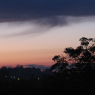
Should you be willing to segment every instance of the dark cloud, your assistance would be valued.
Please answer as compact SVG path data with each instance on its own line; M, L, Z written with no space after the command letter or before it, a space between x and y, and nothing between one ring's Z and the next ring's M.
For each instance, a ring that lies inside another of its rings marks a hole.
M0 22L9 22L14 21L12 22L19 21L32 21L32 22L42 26L42 27L47 26L48 26L48 29L55 26L60 26L67 25L70 23L67 20L68 15L70 17L82 17L95 16L95 0L0 0ZM9 36L17 36L22 35L33 34L33 32L22 32L24 33L12 34ZM77 18L78 19L73 19L73 22L77 22L81 20ZM42 33L42 32L38 30L34 33L38 33L38 32ZM69 20L71 20L70 18Z
M65 16L90 16L95 15L95 0L0 0L0 14L1 12L0 18L7 18L7 19L11 18L11 17L16 19L20 18L24 19L26 18L30 19L29 18L33 19L44 18L54 16L64 15Z

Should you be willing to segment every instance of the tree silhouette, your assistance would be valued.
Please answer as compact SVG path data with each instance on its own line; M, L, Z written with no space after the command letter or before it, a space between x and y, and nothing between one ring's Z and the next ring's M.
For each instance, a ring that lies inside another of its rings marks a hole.
M52 60L57 62L55 64L51 66L50 70L54 70L60 72L58 73L62 73L64 69L65 71L66 67L67 65L68 67L68 62L67 62L65 57L63 57L61 58L59 54L57 57L57 55L53 57Z
M67 48L64 50L64 54L65 53L69 54L69 58L70 57L77 61L78 62L82 63L86 63L91 64L89 63L95 62L95 54L94 53L95 49L94 42L93 38L88 38L90 39L83 37L82 38L81 37L79 41L81 41L81 46L79 46L75 49L74 49L70 47L71 48ZM88 46L92 40L93 44L89 46Z
M59 55L54 56L52 59L52 60L56 62L55 64L51 66L50 70L56 70L57 72L57 69L59 73L58 74L56 73L55 72L56 78L53 79L57 80L55 82L56 84L59 79L61 83L60 84L64 81L65 81L64 85L66 86L67 85L69 87L73 85L74 83L74 87L79 86L84 86L82 85L89 86L93 83L91 83L91 78L95 79L95 77L93 77L92 73L94 73L95 71L95 67L93 68L91 67L91 63L94 63L95 61L95 39L91 38L89 38L83 37L78 40L81 41L81 45L79 46L75 49L71 47L67 48L64 49L66 50L62 51L68 55L68 58L64 57L60 58L62 57ZM66 69L66 65L67 67L69 63L67 62L71 61L73 62L72 67L72 68L68 69ZM77 67L75 68L73 68L73 64L75 66ZM68 84L65 85L65 83L67 83L68 81ZM61 80L62 78L62 82Z

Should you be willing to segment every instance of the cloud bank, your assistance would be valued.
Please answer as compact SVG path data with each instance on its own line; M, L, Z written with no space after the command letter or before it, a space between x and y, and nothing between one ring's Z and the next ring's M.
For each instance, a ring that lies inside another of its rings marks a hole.
M62 26L71 24L69 23L72 22L77 22L81 21L86 17L91 17L95 16L95 0L0 0L0 22L16 22L20 21L22 24L22 21L28 21L38 25L42 27L41 28L46 26L48 27L47 29L57 26ZM33 31L30 30L28 31L31 31L26 33L25 31L16 34L12 34L9 36L18 36L30 34L33 34ZM35 33L43 33L40 30L40 29L34 31ZM71 17L73 18L70 18Z
M61 27L62 25L62 27L76 23L76 24L82 22L95 22L95 16L79 17L63 16L57 16L59 17L46 18L42 18L35 20L20 21L4 22L0 23L0 30L1 34L0 32L0 37L13 37L26 36L30 36L31 34L31 37L35 37L36 36L44 34L42 33L47 33L49 29L50 29L57 26L57 27Z
M2 15L1 15L2 19L4 16L3 17L2 16L3 14L8 14L6 15L5 16L5 17L9 18L10 17L16 18L20 17L24 18L27 17L25 18L30 17L32 19L37 18L35 19L40 18L54 16L62 15L69 16L90 16L95 15L95 0L0 0L0 12Z

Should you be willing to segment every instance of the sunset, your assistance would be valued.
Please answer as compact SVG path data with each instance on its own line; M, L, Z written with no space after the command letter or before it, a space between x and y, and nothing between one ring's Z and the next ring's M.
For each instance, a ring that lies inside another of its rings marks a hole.
M54 55L63 54L64 56L63 52L66 47L71 47L76 48L79 44L80 46L79 38L83 37L94 38L95 32L94 33L95 27L95 19L94 15L93 17L88 16L90 17L67 17L68 24L66 25L61 26L59 25L51 27L46 26L48 25L43 26L35 24L32 23L32 20L28 21L19 21L13 22L15 21L5 22L0 22L0 35L1 39L0 41L1 45L0 50L0 66L4 66L2 65L9 66L13 66L18 64L23 65L33 64L44 65L48 65L50 66L54 64L52 60L52 58ZM79 19L76 23L75 19L76 20Z
M6 84L7 89L8 88L15 88L21 85L22 85L21 88L25 87L40 88L61 88L84 87L88 87L95 84L94 81L95 81L93 75L95 70L92 68L95 68L95 67L91 67L95 61L95 26L95 1L93 0L0 0L0 69L0 75L1 89ZM91 78L93 78L93 82L92 80ZM23 84L26 83L25 85Z

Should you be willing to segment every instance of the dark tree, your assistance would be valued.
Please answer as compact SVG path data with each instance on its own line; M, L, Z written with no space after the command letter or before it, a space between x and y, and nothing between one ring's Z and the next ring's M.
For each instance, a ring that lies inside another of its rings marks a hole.
M53 57L52 60L57 62L55 64L51 66L50 70L59 71L57 72L62 73L66 68L67 65L68 67L68 62L67 62L65 57L63 57L61 58L59 54L57 57L57 55Z
M70 47L70 48L67 48L64 50L64 53L66 53L69 54L69 57L73 58L74 60L76 60L77 62L79 62L79 63L88 63L89 65L90 63L95 62L95 54L94 54L95 53L95 45L94 45L94 39L93 38L85 38L85 37L82 37L82 38L81 37L79 41L81 41L81 45L77 47L76 49L74 49ZM92 45L90 45L90 42ZM92 43L91 42L92 42ZM90 45L90 46L89 46Z
M79 46L75 49L71 47L67 48L64 49L66 50L62 51L67 54L67 57L61 57L60 55L56 55L51 59L56 62L55 63L55 64L51 66L50 70L58 71L58 73L54 72L54 76L51 77L45 80L44 84L43 82L43 87L49 87L56 88L56 87L60 88L60 87L68 89L69 87L71 88L76 87L74 88L79 87L80 87L80 89L83 87L90 87L95 85L95 80L94 82L95 78L94 76L95 70L95 65L94 67L90 66L95 62L95 43L94 45L95 40L93 38L89 38L83 37L78 40L81 42L80 46ZM69 66L69 61L70 61L74 62L70 65ZM70 67L71 68L66 68L66 67Z
M64 49L66 50L62 51L68 55L68 58L62 57L60 55L56 56L58 55L54 56L55 57L51 60L54 60L56 63L55 64L51 66L50 70L54 70L59 72L63 72L65 70L66 72L66 66L68 66L68 62L71 61L74 63L78 70L84 69L83 68L83 66L86 65L86 70L89 72L91 68L90 64L95 62L95 46L94 42L95 44L95 39L91 38L89 38L83 37L78 40L81 41L81 45L79 46L75 49L71 47L67 48Z

